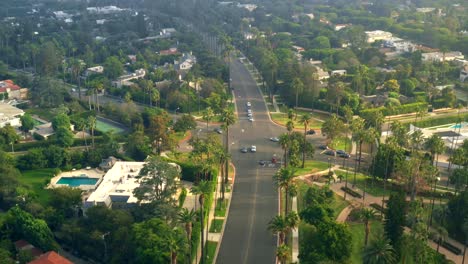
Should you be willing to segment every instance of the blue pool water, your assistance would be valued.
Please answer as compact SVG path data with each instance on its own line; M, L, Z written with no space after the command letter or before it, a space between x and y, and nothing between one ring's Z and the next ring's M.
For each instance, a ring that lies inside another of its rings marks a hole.
M98 180L97 178L77 177L61 177L57 182L57 184L62 184L67 185L71 187L77 187L81 185L94 185L96 184Z
M457 129L462 127L462 125L461 124L457 124L450 127L451 128L456 128Z

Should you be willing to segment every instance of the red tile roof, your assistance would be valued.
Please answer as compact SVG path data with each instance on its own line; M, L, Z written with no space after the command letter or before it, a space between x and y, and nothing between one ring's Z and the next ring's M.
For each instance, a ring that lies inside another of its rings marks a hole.
M65 258L61 256L57 253L54 251L50 251L44 254L32 261L27 264L72 264L74 263Z
M4 93L5 92L7 91L7 87L8 88L12 91L19 90L22 88L15 84L14 83L12 80L2 80L4 81L0 81L0 92Z

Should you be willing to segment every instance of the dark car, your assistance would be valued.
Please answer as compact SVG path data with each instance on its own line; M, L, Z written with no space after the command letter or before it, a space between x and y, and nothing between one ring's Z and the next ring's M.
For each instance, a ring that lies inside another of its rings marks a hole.
M337 155L342 155L347 153L343 150L336 150Z
M329 146L324 145L320 145L319 148L319 149L324 150L330 149L327 147Z
M346 153L342 153L337 155L340 157L345 158L350 158L351 157L350 154Z
M308 135L312 135L316 134L316 131L312 129L308 130L306 134Z
M222 134L223 132L224 131L220 128L215 128L214 131L219 134Z
M247 153L248 151L247 147L243 147L239 150L243 153Z
M335 156L336 152L333 150L330 149L326 151L323 153L326 155L332 156Z

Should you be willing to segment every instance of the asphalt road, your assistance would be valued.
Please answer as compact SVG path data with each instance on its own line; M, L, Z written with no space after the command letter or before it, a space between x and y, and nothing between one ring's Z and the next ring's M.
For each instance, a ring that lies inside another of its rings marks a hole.
M236 59L231 63L231 75L238 112L238 122L230 128L230 150L233 162L236 167L236 179L228 219L217 260L219 264L262 263L274 263L275 259L276 238L267 229L268 222L278 213L278 199L276 187L271 178L278 168L263 167L258 164L258 160L270 160L275 153L280 158L282 152L279 144L269 141L269 137L277 137L286 130L270 122L267 109L254 81L243 64ZM247 118L246 105L247 101L251 102L254 122L250 122ZM254 144L257 148L257 153L241 153L239 149L243 146L250 148Z

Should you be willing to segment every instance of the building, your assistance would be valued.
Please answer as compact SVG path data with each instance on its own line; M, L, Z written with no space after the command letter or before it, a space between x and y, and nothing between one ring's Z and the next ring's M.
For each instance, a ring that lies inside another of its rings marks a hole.
M17 252L26 251L28 251L31 255L34 258L38 257L44 253L38 248L28 242L28 241L21 239L22 240L15 241L14 244L15 248Z
M334 30L337 31L338 31L345 28L352 26L352 24L337 24L334 26Z
M331 76L344 76L348 73L347 72L346 70L333 70L335 71L331 71Z
M97 189L90 195L84 203L84 208L89 208L93 206L102 205L112 208L128 208L134 206L138 203L138 199L134 196L133 191L140 186L140 179L138 178L139 174L145 163L146 162L136 162L116 161L110 170L108 170ZM179 165L171 163L174 167Z
M330 77L329 73L328 72L323 70L321 67L317 66L315 66L316 70L317 70L316 73L318 77L318 80L322 81L323 80L329 79Z
M133 84L131 81L132 80L140 79L145 77L146 73L147 72L143 69L139 69L134 72L134 73L121 76L115 81L112 82L115 87L120 88L123 86L129 86Z
M159 53L160 55L165 56L170 55L174 55L179 54L177 47L173 47L171 48L170 48L166 50L161 50Z
M17 85L11 80L2 80L4 81L0 81L0 100L7 99L14 99L23 100L27 99L28 93L28 89L26 88L22 88Z
M20 117L24 115L24 111L20 109L6 103L0 102L0 128L9 125L13 127L20 127L21 125Z
M436 52L422 53L422 61L429 62L438 62L449 61L453 61L457 59L463 60L464 56L461 52L457 51L453 51L451 52Z
M87 68L85 74L87 76L94 74L102 74L104 71L104 67L99 65L98 66Z
M190 53L183 53L182 57L179 60L175 61L174 62L174 68L177 70L188 70L192 68L196 63L197 61L195 56L194 56L191 51Z
M50 251L46 253L41 255L34 260L28 263L29 264L73 264L73 262L58 254L58 253L54 251Z
M253 4L242 4L238 3L237 6L237 7L242 8L244 8L250 12L254 11L257 7L257 5Z
M387 40L392 38L393 36L394 35L390 32L380 30L376 30L374 31L366 31L365 33L367 37L367 41L368 43L372 43L376 41L383 40Z
M102 7L88 7L87 10L89 13L94 14L112 14L121 12L126 10L127 9L122 9L118 7L114 6L106 6Z
M52 126L52 123L50 122L35 126L33 130L32 129L32 133L37 135L41 137L46 140L51 136L55 134L55 132ZM74 126L72 123L70 126L70 130L73 131L74 131Z
M464 65L460 71L460 76L459 78L461 82L463 82L468 81L468 65Z
M160 32L160 36L166 37L170 37L174 35L177 31L173 28L163 28Z

